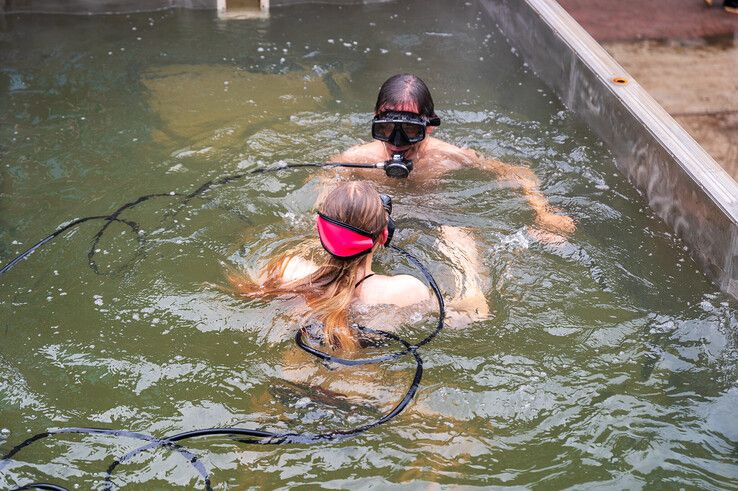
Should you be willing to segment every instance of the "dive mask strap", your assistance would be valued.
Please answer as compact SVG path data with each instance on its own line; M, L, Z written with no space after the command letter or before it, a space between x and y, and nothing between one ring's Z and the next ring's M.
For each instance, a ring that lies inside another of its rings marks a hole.
M384 194L380 194L380 198L383 206L388 215L388 221L387 226L384 232L383 239L382 243L384 247L389 247L394 234L396 228L395 223L391 215L393 207L392 200L391 196Z

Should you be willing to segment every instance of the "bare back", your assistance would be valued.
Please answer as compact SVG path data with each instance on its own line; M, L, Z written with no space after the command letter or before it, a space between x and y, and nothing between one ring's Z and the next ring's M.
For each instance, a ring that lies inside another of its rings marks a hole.
M396 275L392 276L371 274L356 287L355 298L359 303L367 305L391 305L399 307L404 307L427 301L430 297L428 289L420 280L410 275ZM318 269L318 265L297 255L287 259L283 267L282 282L286 283L304 278Z

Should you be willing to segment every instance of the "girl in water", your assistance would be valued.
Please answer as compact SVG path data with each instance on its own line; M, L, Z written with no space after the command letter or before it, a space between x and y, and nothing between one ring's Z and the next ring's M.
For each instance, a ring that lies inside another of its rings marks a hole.
M354 303L366 305L388 305L404 307L425 302L430 298L428 288L418 279L409 275L379 275L372 271L374 252L383 246L389 245L394 226L390 218L391 201L387 195L381 196L368 181L340 182L319 205L316 219L318 235L326 253L318 263L289 252L272 259L262 270L259 279L254 281L240 274L231 273L228 278L238 293L248 296L274 296L282 294L295 294L303 297L312 313L322 324L322 332L318 337L331 347L352 350L358 346L358 342L349 324L349 311Z
M335 185L318 206L316 227L323 250L312 260L306 259L309 248L302 246L275 257L252 279L242 273L230 273L229 279L237 293L249 297L297 296L304 299L310 317L320 322L308 323L303 332L305 341L323 351L335 350L351 353L361 348L359 330L352 327L353 322L359 321L366 326L387 330L402 324L423 321L432 310L431 292L422 281L411 275L380 275L373 272L374 253L390 243L394 227L390 216L392 209L389 197L379 194L369 181L345 181ZM300 401L308 400L335 409L338 413L361 414L385 413L395 406L407 386L407 372L388 369L381 364L352 367L335 366L328 368L316 362L316 358L295 347L284 352L276 377L252 400L260 413L283 417ZM482 317L468 315L471 305L486 304L486 299L473 287L477 273L469 270L481 266L472 263L461 254L449 254L467 282L460 290L464 293L449 300L445 310L448 327L462 327ZM436 421L445 417L423 403L416 408ZM369 319L362 315L371 310Z

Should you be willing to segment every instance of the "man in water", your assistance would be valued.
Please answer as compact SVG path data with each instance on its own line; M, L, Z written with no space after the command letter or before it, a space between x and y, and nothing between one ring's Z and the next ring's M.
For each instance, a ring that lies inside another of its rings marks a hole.
M376 102L372 133L375 140L369 143L355 146L332 158L336 162L372 163L391 160L394 154L412 162L413 170L410 180L425 184L451 170L467 167L477 167L493 173L500 179L507 180L520 187L526 200L535 213L536 229L531 229L532 235L545 242L558 241L576 231L572 218L558 213L539 190L537 177L526 167L507 164L495 159L484 158L471 149L461 148L430 136L440 121L434 110L434 105L429 89L421 79L411 74L399 74L391 77L382 85ZM376 172L364 173L365 177L376 176Z

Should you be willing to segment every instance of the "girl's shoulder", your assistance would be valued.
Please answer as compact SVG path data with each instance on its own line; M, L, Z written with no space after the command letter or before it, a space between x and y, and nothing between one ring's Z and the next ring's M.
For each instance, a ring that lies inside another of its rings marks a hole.
M281 282L286 283L304 278L314 272L318 269L318 265L311 261L298 256L292 256L284 259L282 266Z
M361 303L372 305L382 304L393 305L400 307L408 306L427 301L430 297L428 287L416 277L409 275L397 275L391 276L375 275L362 283L358 298Z

